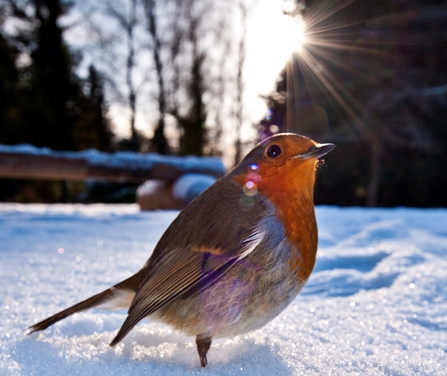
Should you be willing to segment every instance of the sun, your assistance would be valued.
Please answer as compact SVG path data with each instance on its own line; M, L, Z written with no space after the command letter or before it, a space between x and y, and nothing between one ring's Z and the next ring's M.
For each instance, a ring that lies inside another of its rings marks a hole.
M301 53L307 41L306 32L306 25L304 19L299 15L294 16L288 16L284 17L283 22L284 35L283 39L281 43L285 45L283 48L291 54L297 53Z
M293 55L303 53L306 44L308 40L306 33L306 24L301 15L297 14L297 15L282 14L276 21L274 29L274 50L278 53L276 57L282 60L283 64L290 60Z

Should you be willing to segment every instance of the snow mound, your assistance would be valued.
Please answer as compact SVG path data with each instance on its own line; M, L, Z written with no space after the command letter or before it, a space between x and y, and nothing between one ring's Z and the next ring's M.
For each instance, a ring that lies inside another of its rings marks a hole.
M188 173L181 176L174 184L173 189L173 193L174 197L182 199L185 203L189 203L217 180L213 177L205 174L192 173Z

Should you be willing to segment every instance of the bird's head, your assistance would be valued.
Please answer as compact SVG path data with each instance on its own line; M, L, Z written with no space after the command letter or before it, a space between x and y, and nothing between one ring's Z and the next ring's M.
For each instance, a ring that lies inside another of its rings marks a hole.
M321 144L301 135L289 133L284 133L275 135L264 140L255 147L231 173L235 181L243 186L244 192L249 195L259 192L265 195L271 199L275 196L291 195L298 198L313 199L313 191L316 167L320 158L332 150L336 145L329 143Z

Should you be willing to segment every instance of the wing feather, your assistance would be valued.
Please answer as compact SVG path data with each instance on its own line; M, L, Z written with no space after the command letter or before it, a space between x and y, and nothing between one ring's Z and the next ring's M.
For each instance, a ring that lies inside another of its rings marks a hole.
M241 246L241 252L229 258L208 253L188 251L180 252L181 256L170 262L176 263L169 268L169 273L165 274L163 268L153 275L150 279L145 281L137 293L130 308L126 319L117 335L110 345L113 346L122 340L138 322L174 300L189 292L199 292L205 289L220 278L233 266L241 259L247 256L263 239L263 232L262 235L256 234L245 241Z

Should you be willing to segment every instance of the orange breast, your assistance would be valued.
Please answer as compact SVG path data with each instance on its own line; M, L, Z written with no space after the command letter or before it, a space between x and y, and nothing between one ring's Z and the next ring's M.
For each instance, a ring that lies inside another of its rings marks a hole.
M279 221L283 224L288 241L297 248L290 261L290 267L296 274L299 281L306 281L312 272L315 262L318 239L318 235L313 202L313 190L315 175L315 161L310 160L298 164L291 161L280 167L269 165L260 164L257 172L259 176L254 188L258 192L266 197L276 208ZM248 180L253 183L252 172L248 173L235 176L234 180L240 184L246 186Z

